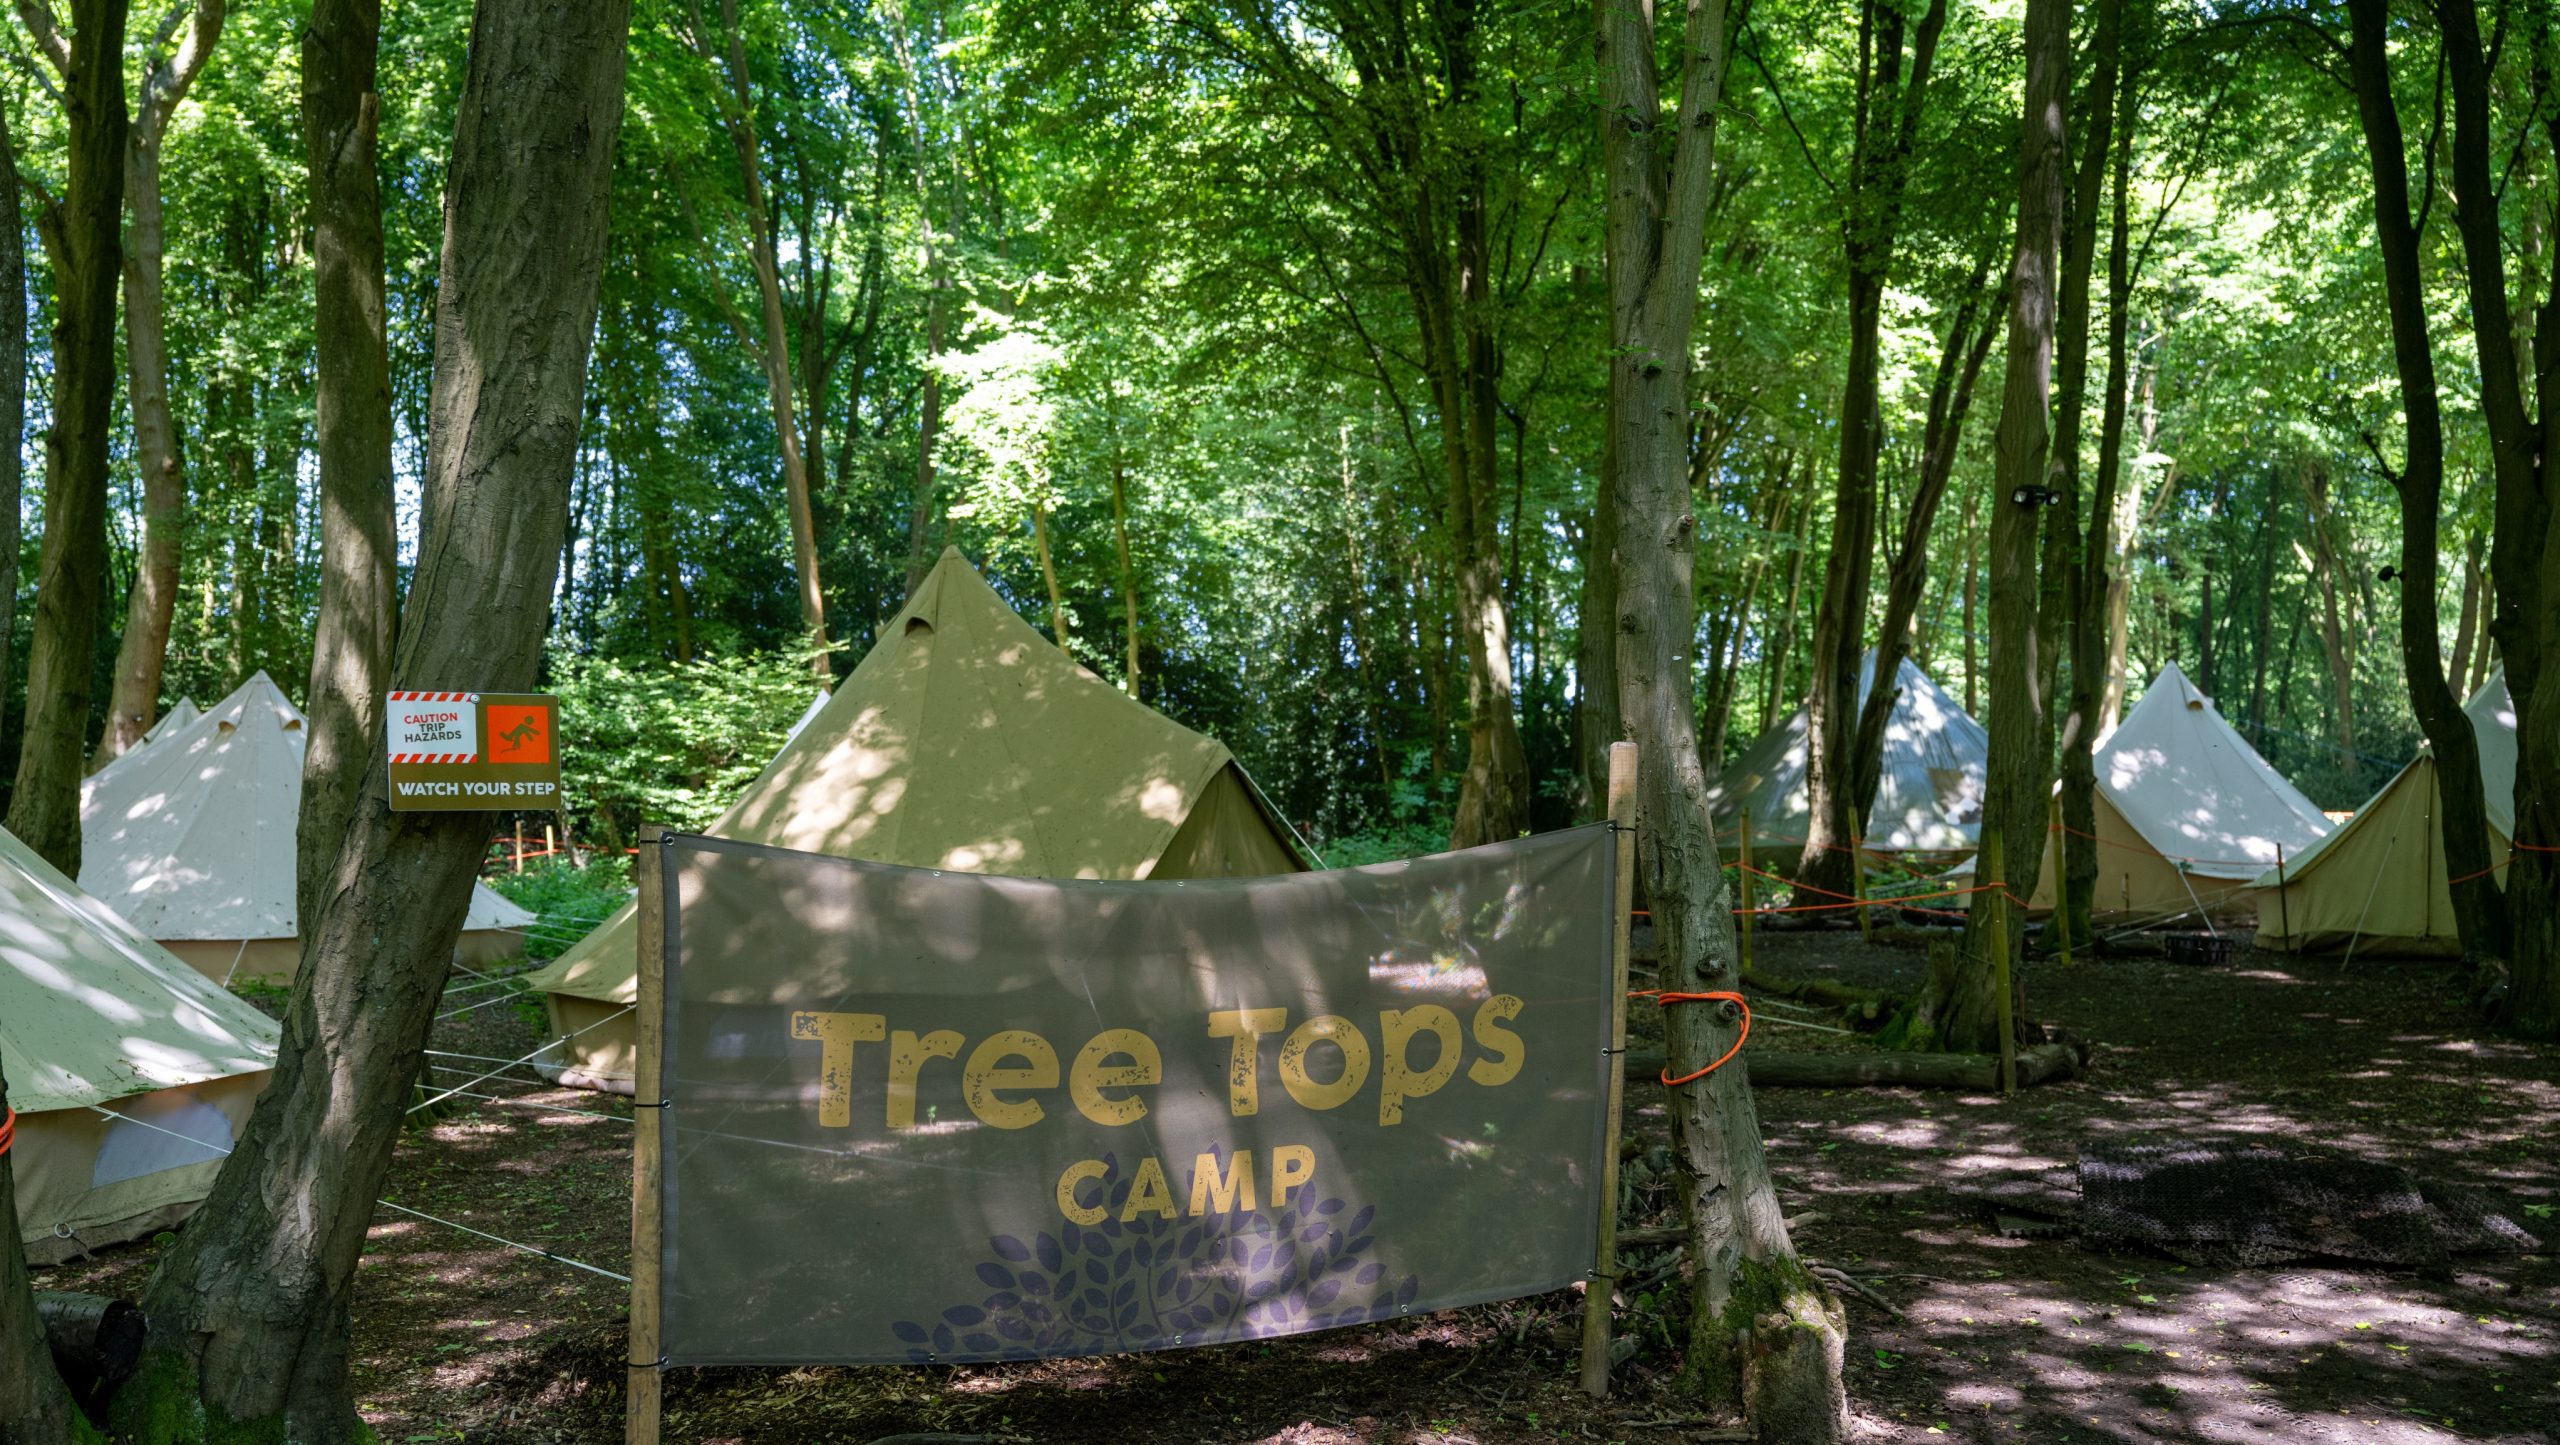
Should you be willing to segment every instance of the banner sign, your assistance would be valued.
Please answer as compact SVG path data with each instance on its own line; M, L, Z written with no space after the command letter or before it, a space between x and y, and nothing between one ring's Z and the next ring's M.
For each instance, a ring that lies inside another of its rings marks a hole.
M393 811L508 810L551 810L559 807L558 700L552 695L397 691L387 694L385 724Z
M1613 839L1605 824L1393 865L1262 878L1143 883L1024 880L875 865L701 837L669 836L664 857L662 1350L674 1364L946 1363L1163 1349L1280 1335L1548 1291L1587 1278L1594 1264L1610 1057Z

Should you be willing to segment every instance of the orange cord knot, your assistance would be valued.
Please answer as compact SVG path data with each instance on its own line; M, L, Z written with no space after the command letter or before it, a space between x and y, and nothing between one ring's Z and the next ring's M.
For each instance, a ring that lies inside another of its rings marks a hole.
M1741 993L1727 991L1689 992L1658 990L1639 990L1630 992L1630 997L1649 997L1665 1008L1678 1004L1716 1001L1731 1002L1740 1009L1740 1032L1734 1044L1723 1055L1701 1069L1676 1079L1670 1076L1666 1067L1659 1081L1668 1088L1695 1081L1713 1072L1737 1055L1747 1040L1750 1030L1750 1012L1747 1001Z

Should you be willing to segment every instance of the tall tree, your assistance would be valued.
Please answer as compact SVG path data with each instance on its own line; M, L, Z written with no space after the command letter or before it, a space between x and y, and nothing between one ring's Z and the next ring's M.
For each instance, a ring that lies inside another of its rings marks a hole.
M373 755L317 920L305 920L305 945L274 1076L204 1208L156 1273L145 1301L152 1326L144 1369L116 1399L124 1429L191 1415L231 1438L349 1441L368 1438L348 1389L349 1311L354 1275L489 832L486 814L390 812L387 764ZM473 675L499 690L535 682L565 527L605 242L611 166L622 110L628 0L573 0L533 6L490 0L476 11L448 166L420 558L404 610L393 672L406 681Z
M14 1191L15 1160L0 1150L0 1298L0 1441L50 1445L54 1442L90 1442L98 1438L76 1408L49 1350L47 1331L40 1320L20 1238ZM0 1075L0 1121L10 1120L6 1075Z
M225 17L225 0L197 0L193 7L172 10L145 59L127 144L124 199L128 217L122 256L128 397L143 504L142 539L97 757L101 764L137 745L155 718L180 581L187 491L183 449L171 406L165 289L166 230L162 191L162 157L170 120L215 49ZM174 55L166 50L172 31L192 13L192 20Z
M27 333L25 219L21 206L17 148L5 106L0 102L0 726L5 726L7 680L11 678L22 545L23 457L26 416Z
M2496 602L2489 629L2506 669L2517 720L2516 824L2502 919L2488 890L2473 891L2470 922L2489 931L2480 941L2496 947L2500 926L2513 973L2508 1005L2512 1022L2530 1037L2560 1038L2560 775L2560 667L2549 666L2548 649L2560 639L2560 584L2549 576L2560 542L2560 506L2554 503L2553 448L2560 440L2560 399L2547 389L2560 369L2560 271L2551 276L2531 331L2531 366L2517 354L2517 332L2509 309L2500 187L2493 179L2510 147L2491 121L2494 57L2484 48L2474 0L2441 0L2437 10L2452 101L2451 150L2456 227L2461 237L2480 378L2480 406L2488 426L2496 487L2491 566ZM2404 566L2423 573L2423 599L2430 641L2423 643L2429 679L2441 676L2433 644L2437 574L2432 499L2420 491L2429 511L2425 556L2411 558L2404 533ZM2355 64L2382 63L2388 19L2377 0L2356 0L2349 11L2359 45L2373 53ZM2560 114L2537 114L2541 150L2560 164ZM2535 42L2537 93L2549 90L2549 77L2541 68L2551 39L2546 22ZM2530 369L2536 393L2529 413L2521 379ZM2450 836L2461 823L2449 805L2446 832ZM2415 505L2403 477L2403 516Z
M315 267L316 438L321 514L320 602L307 699L310 720L298 825L297 918L313 921L382 720L397 611L392 399L386 326L383 228L378 178L380 0L316 0L301 42L302 123Z
M1884 294L1895 256L1913 156L1947 10L1946 0L1929 0L1909 41L1909 75L1904 78L1906 16L1894 0L1860 0L1852 159L1841 233L1848 280L1848 343L1834 516L1812 637L1812 684L1807 697L1807 763L1808 817L1798 876L1808 887L1848 894L1863 824L1853 780L1860 707L1857 685L1878 533L1879 467L1883 442L1881 331ZM1874 691L1890 694L1892 674L1879 671Z
M1725 0L1690 0L1680 41L1677 113L1664 115L1652 13L1614 0L1593 0L1599 62L1610 333L1604 483L1615 495L1616 634L1622 710L1639 749L1639 865L1658 942L1662 987L1683 993L1737 990L1740 964L1697 745L1693 696L1695 522L1686 461L1692 344L1716 137L1731 38ZM1738 1058L1670 1091L1670 1110L1680 1191L1688 1210L1693 1299L1686 1364L1689 1387L1715 1408L1740 1407L1765 1439L1816 1445L1844 1435L1843 1314L1796 1258L1770 1177L1743 1063ZM1686 1073L1725 1055L1741 1036L1721 1008L1685 1004L1669 1012L1669 1058Z
M796 409L778 251L778 218L766 188L757 110L736 0L721 0L719 29L707 25L699 0L690 0L688 41L713 75L712 93L739 169L749 255L757 286L758 318L751 323L732 302L710 258L708 241L697 238L705 253L706 271L720 297L722 310L739 341L758 359L764 376L781 457L802 620L814 672L822 679L832 677L808 458ZM800 237L804 249L814 239Z
M107 578L106 524L111 410L116 381L114 335L127 129L122 67L126 11L124 0L76 0L72 35L62 36L49 0L18 0L19 12L39 51L60 75L67 143L64 194L39 217L55 278L54 376L44 499L44 525L22 747L6 827L69 877L78 875L80 857L79 786L94 697L93 673Z
M2005 872L2021 898L2030 886L2046 834L2049 735L2039 655L2037 554L2042 492L2047 488L2052 364L2067 147L2071 8L2069 0L2028 0L2023 19L2025 76L2017 176L2016 236L2009 273L2010 300L2002 413L1997 434L1988 547L1989 734L1982 836L2000 838ZM2023 931L2009 926L2018 911L2007 895L1985 892L1973 898L1955 989L1934 1008L1939 1041L1951 1050L1980 1052L1998 1047L2000 1012L1992 950L2013 949Z

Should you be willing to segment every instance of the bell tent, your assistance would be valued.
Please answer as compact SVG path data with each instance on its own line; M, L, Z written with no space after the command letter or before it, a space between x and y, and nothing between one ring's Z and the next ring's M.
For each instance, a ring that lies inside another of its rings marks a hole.
M192 699L182 696L143 736L135 747L118 756L96 772L92 777L106 777L135 763L150 746L186 728L202 715L202 711Z
M2452 908L2437 769L2433 752L2424 750L2330 836L2297 854L2289 852L2281 876L2273 868L2259 879L2258 944L2293 953L2354 947L2356 953L2451 954L2460 948ZM2504 866L2514 829L2518 744L2516 713L2501 669L2464 708L2478 739L2491 866Z
M2099 740L2094 753L2098 868L2092 913L2135 923L2165 922L2192 915L2219 917L2251 905L2258 877L2283 854L2294 857L2324 838L2332 826L2318 807L2284 778L2220 716L2209 698L2173 663L2164 668L2115 730ZM2048 845L2029 907L2043 911L2053 908L2056 848Z
M708 832L713 836L877 862L1011 876L1126 880L1252 876L1305 870L1307 854L1222 743L1174 723L1080 666L1017 616L956 549L949 549L855 670ZM557 1044L544 1068L572 1085L628 1092L633 1075L637 910L629 904L527 982L546 993Z
M20 1239L31 1263L55 1263L82 1249L142 1237L175 1224L202 1202L268 1078L278 1045L279 1026L153 942L5 831L0 831L0 1058L17 1118L11 1148Z
M306 735L305 719L262 670L196 721L83 783L81 886L158 942L215 980L288 980L299 960L296 888L298 813ZM534 916L476 882L457 953L464 962L482 962L522 952L522 932Z
M1967 852L1976 846L1987 755L1987 735L1983 727L1906 656L1896 674L1899 692L1886 722L1881 775L1863 846L1868 852ZM1754 854L1766 848L1791 852L1802 846L1809 823L1807 710L1803 708L1753 741L1708 789L1708 801L1719 840L1738 849L1742 812L1748 808ZM1861 708L1872 684L1876 655L1871 648L1861 662L1857 691Z

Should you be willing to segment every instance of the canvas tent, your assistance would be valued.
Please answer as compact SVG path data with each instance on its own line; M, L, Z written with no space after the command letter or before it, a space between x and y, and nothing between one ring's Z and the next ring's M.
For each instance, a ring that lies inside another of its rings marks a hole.
M1222 743L1172 722L1080 666L1020 619L956 550L950 548L851 675L708 832L714 836L879 862L1033 878L1162 879L1267 875L1306 869L1309 857ZM628 1091L632 1075L636 913L629 905L528 981L545 992L558 1044L544 1064L570 1084Z
M2317 843L2333 826L2317 806L2271 767L2219 714L2212 703L2174 663L2161 671L2115 730L2099 740L2095 750L2097 873L2092 914L2139 925L2245 911L2254 903L2257 878L2275 861L2279 847L2290 858ZM2029 907L2047 911L2055 906L2054 868L2059 850L2048 844Z
M2324 840L2296 854L2289 851L2281 879L2273 868L2259 879L2259 945L2295 952L2341 949L2352 943L2357 953L2452 954L2460 948L2452 908L2437 769L2433 752L2423 750L2360 809ZM2515 709L2500 669L2465 706L2478 742L2492 866L2504 866L2515 824L2514 792L2519 749Z
M299 961L296 888L298 813L306 735L304 717L262 671L193 723L83 783L81 886L177 955L218 981L290 979ZM467 963L519 954L532 915L475 882L458 955Z
M143 736L136 746L107 763L92 777L105 777L131 765L153 744L186 728L202 715L202 711L192 699L182 696Z
M18 1118L11 1152L20 1238L32 1263L55 1263L81 1249L144 1236L177 1223L201 1203L267 1080L279 1041L279 1026L154 943L6 832L0 830L0 1060Z
M1907 657L1896 672L1899 692L1887 721L1880 781L1863 844L1870 852L1967 852L1976 845L1987 754L1986 730ZM1807 710L1802 708L1754 741L1709 788L1708 800L1717 834L1729 851L1737 847L1741 814L1748 808L1755 855L1766 847L1789 851L1802 847L1809 821ZM1871 648L1861 662L1857 692L1861 708L1872 684L1876 655Z

